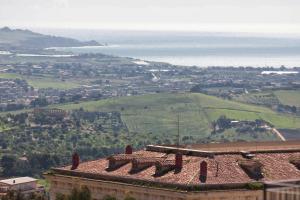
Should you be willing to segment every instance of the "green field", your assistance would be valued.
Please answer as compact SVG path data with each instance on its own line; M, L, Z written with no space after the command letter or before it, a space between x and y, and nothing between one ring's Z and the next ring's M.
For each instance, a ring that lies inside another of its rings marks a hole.
M241 102L252 104L263 105L267 105L269 106L281 104L286 105L300 107L300 90L279 90L277 91L268 91L255 93L243 94L234 97L234 100Z
M263 119L269 122L279 129L300 129L300 117L286 114L281 114L262 106L251 105L233 101L225 100L216 97L198 93L174 94L163 94L159 94L116 98L104 100L55 105L49 106L69 110L82 108L91 111L105 111L103 112L117 111L121 112L122 119L126 124L130 133L135 135L135 137L145 137L149 134L160 136L174 140L177 134L177 117L179 114L180 122L180 133L182 137L186 136L192 138L199 139L209 137L211 132L211 122L217 119L222 115L225 115L229 118L240 120L248 120ZM243 136L239 135L238 139L248 140L249 135ZM268 136L262 136L261 139L266 138L271 138ZM19 113L19 111L11 113ZM24 110L20 112L26 112Z
M43 187L47 190L45 191L48 191L50 187L50 183L45 179L38 179L37 183L42 186L45 186Z
M47 79L43 78L43 79L32 78L30 79L25 79L27 80L29 85L34 86L32 87L40 89L43 88L47 88L64 89L70 89L75 88L80 86L79 84L72 82L68 81L66 82L59 80L51 79Z
M274 93L273 91L267 91L265 92L251 93L238 95L233 98L236 102L237 101L250 104L270 106L279 104L279 101L277 97Z
M271 123L277 128L284 128L293 129L300 128L300 118L294 116L277 113L265 107L256 106L225 100L215 97L202 94L161 94L127 97L97 101L84 102L76 104L67 104L58 106L57 107L68 110L83 108L87 110L108 111L120 111L122 114L122 118L125 122L130 132L163 134L175 136L177 132L177 116L180 115L180 131L182 135L191 136L205 137L209 135L211 130L211 122L222 115L226 115L227 117L239 120L248 120L263 119Z
M216 134L212 134L210 138L211 139L215 141L235 141L238 139L242 139L246 141L251 141L255 140L264 141L269 141L278 140L278 138L274 137L274 135L271 131L257 132L246 132L240 133L233 128L229 129L226 129L222 134L218 133Z
M300 107L300 90L282 90L274 92L277 97L279 100L281 104L293 106Z
M0 73L0 78L12 79L21 78L21 76L17 74L11 73Z
M80 86L80 84L70 81L63 81L49 77L38 78L36 77L23 76L18 74L10 73L0 73L0 78L15 79L19 78L20 79L26 80L28 83L30 85L35 88L39 89L44 88L65 89L70 89L75 88Z

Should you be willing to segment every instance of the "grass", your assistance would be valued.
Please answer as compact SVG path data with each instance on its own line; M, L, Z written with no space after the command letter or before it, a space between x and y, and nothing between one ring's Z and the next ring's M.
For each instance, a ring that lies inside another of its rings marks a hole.
M278 98L281 104L293 106L300 107L300 90L282 90L274 92L275 94Z
M255 132L246 132L240 133L234 128L230 128L232 129L226 129L221 135L220 133L212 134L210 138L215 141L221 141L225 139L228 141L236 141L237 138L241 139L245 141L253 141L257 140L262 141L266 141L279 140L275 136L271 131Z
M300 90L280 90L276 91L269 91L256 93L252 93L239 95L234 97L234 100L241 102L254 104L267 105L276 105L280 103L280 104L293 106L300 107Z
M269 91L264 92L254 93L242 94L234 97L234 100L241 102L253 104L260 105L276 105L280 102L279 101L277 97L273 92L273 91Z
M37 183L40 185L44 186L45 190L48 191L50 187L50 183L45 179L38 179Z
M157 94L153 95L150 95L127 97L97 101L92 101L75 104L67 104L58 106L57 107L68 110L77 109L81 107L87 110L108 111L121 111L123 119L126 123L130 131L135 132L149 132L175 135L177 131L177 115L180 114L180 130L183 135L208 135L210 131L210 125L212 121L217 119L222 115L226 115L227 117L239 120L248 120L263 119L271 123L277 128L288 128L293 129L300 128L300 118L290 115L280 114L265 107L252 105L221 99L215 97L202 94Z
M22 79L27 81L29 85L33 86L33 87L38 89L45 88L64 89L70 89L75 88L80 86L81 85L72 81L63 81L53 78L49 77L45 78L30 77L12 73L0 73L0 78L15 79L17 78Z
M113 111L117 111L121 112L122 119L126 124L131 134L138 134L145 137L150 134L157 137L161 136L172 139L176 138L177 132L177 117L179 114L180 122L180 133L182 137L186 136L199 139L210 136L211 128L211 122L217 119L222 115L238 120L248 120L263 119L273 124L276 128L285 129L300 129L300 118L295 116L284 114L280 114L272 110L262 106L251 105L233 101L225 100L215 97L202 94L195 94L187 93L185 94L159 94L116 98L97 101L93 101L55 105L49 106L69 110L83 108L90 111L102 111L106 112ZM271 138L267 135L260 138ZM236 139L246 138L244 135ZM225 133L229 135L230 133Z
M81 86L78 84L73 82L67 81L63 81L52 79L42 79L32 78L30 79L25 79L27 80L29 85L34 86L32 87L40 89L43 88L47 88L64 89L70 89L75 88Z
M21 76L17 74L11 73L0 73L0 78L12 79L21 78Z
M82 107L87 110L110 111L120 111L122 114L122 118L126 124L130 132L175 135L177 132L177 116L180 112L180 130L183 135L191 135L195 136L204 135L206 136L209 132L209 122L203 113L199 111L198 105L187 95L175 95L165 94L163 95L149 95L134 97L124 97L124 98L96 101L85 102L77 104L70 104L59 106L61 108L70 110Z

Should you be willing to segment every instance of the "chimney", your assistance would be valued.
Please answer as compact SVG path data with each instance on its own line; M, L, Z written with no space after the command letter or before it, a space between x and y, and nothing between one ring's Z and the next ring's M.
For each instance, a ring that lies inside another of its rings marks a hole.
M132 161L132 167L131 171L133 172L137 172L152 166L156 164L156 162L161 160L161 158L152 157L154 158L149 157L147 158L134 158Z
M108 162L108 166L107 170L114 170L122 166L131 162L132 162L133 159L136 158L137 155L131 154L121 154L117 155L114 155L107 158Z
M71 170L73 170L77 169L78 165L79 167L80 160L79 155L75 152L74 154L73 152L72 159L72 165Z
M300 157L291 157L290 159L290 163L291 163L296 167L299 169L300 169Z
M263 164L258 160L239 160L238 163L242 169L246 172L249 177L253 179L258 180L262 178L263 178L262 167L263 169Z
M206 161L202 161L200 164L200 181L203 183L205 183L207 178L207 163Z
M125 149L125 154L132 154L133 150L131 146L132 145L127 145Z
M182 155L181 153L176 153L175 158L175 169L178 170L182 169L183 164L183 160Z

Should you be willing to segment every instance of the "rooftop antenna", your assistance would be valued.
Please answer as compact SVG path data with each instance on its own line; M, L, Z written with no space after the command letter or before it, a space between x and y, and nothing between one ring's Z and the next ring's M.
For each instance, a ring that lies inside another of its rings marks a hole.
M214 176L218 177L219 171L219 163L220 162L216 161L216 175Z
M126 137L127 145L133 145L131 143L130 132L128 128L126 123L124 121L124 125L126 129L127 135L126 133Z
M181 146L180 145L180 117L178 113L177 118L177 147Z

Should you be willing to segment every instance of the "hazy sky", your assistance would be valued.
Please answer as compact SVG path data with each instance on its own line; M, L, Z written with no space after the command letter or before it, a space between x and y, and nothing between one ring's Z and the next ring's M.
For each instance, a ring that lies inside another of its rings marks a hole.
M66 28L84 28L107 29L160 30L182 30L234 32L264 32L287 33L300 33L300 0L0 0L0 26L35 27Z

